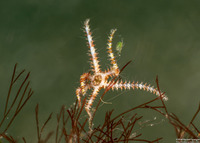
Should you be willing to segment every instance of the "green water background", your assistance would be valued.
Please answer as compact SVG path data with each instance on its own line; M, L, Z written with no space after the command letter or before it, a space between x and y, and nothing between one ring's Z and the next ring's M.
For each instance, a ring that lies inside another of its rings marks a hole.
M123 67L129 60L133 60L122 73L122 78L125 80L147 82L155 86L155 79L158 74L160 83L161 89L167 93L169 100L167 104L169 111L174 113L186 124L190 121L198 106L200 99L199 93L200 77L200 27L200 1L196 0L161 0L128 0L88 1L78 0L23 0L19 1L11 0L5 1L0 1L0 106L1 118L8 90L14 64L18 63L18 71L24 68L31 73L31 86L35 93L27 105L16 119L8 131L9 134L22 141L20 137L25 137L28 142L36 142L37 135L35 122L34 109L37 103L39 103L40 109L40 121L43 122L52 111L54 113L53 118L46 130L56 129L56 114L62 105L71 106L76 98L75 91L79 84L80 75L90 69L89 64L88 50L83 30L83 24L86 18L91 18L90 24L99 58L102 69L109 67L109 63L106 51L107 38L111 28L118 28L114 41L114 45L122 39L125 45L122 50L121 57L117 57L119 66ZM117 98L111 100L112 104L103 105L97 114L95 121L95 125L103 121L105 112L114 108L115 110L114 114L120 113L125 110L140 104L153 98L155 95L141 91L131 91L123 92L119 91L117 92L109 92L104 99L106 101L116 96ZM164 137L163 142L175 142L176 137L173 127L165 121L153 127L145 127L143 138L150 139L155 139L159 137ZM151 111L143 112L148 117L142 121L151 120L157 117L156 123L162 122L163 117Z

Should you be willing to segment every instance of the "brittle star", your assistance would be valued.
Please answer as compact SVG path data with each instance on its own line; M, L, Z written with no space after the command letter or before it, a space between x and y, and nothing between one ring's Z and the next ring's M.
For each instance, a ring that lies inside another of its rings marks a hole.
M93 89L92 93L89 97L87 101L86 100L85 109L86 111L89 116L89 127L91 131L92 129L92 119L91 108L94 101L100 90L100 89L104 88L105 89L110 85L111 81L108 81L109 77L116 76L118 76L120 72L112 50L112 41L114 34L116 31L116 29L112 29L108 38L108 42L107 46L108 54L109 57L111 62L111 66L110 69L103 71L100 68L99 61L97 56L98 54L95 49L93 40L89 25L89 19L87 19L84 24L84 27L89 47L90 54L89 54L91 62L90 62L92 69L93 74L92 72L83 73L80 78L80 85L81 86L76 89L76 94L79 104L80 107L81 103L81 95L84 97L89 89ZM145 90L150 92L158 96L160 96L160 94L158 90L152 86L148 85L147 84L147 83L143 84L143 82L139 83L137 82L117 81L111 88L113 89L111 90L126 89L136 89ZM163 95L165 96L161 97L165 100L168 100L167 96Z

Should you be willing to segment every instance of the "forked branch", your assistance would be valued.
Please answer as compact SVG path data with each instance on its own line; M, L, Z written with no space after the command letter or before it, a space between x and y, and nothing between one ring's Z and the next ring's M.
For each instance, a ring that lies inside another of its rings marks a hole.
M19 84L20 81L18 80L22 77L25 70L23 70L17 74L16 73L17 68L17 64L15 64L11 80L10 84L6 101L4 109L3 119L2 117L0 124L0 129L4 123L5 124L7 125L4 125L5 127L1 133L0 134L1 137L8 129L13 122L16 117L28 101L33 94L33 92L31 88L29 87L30 81L27 80L29 80L30 72L26 75L18 89L17 92L14 97L13 100L11 98L12 90L16 85L17 80ZM6 124L5 121L5 120L8 116L10 117L10 121ZM16 110L12 113L11 112L12 110ZM25 89L24 87L25 85ZM9 105L10 103L10 107Z

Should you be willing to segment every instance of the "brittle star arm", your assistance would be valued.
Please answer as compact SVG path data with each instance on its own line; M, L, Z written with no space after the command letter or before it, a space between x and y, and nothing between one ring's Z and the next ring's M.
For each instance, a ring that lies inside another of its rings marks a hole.
M115 72L114 73L117 77L119 75L119 71L120 71L116 62L114 54L112 50L112 41L114 34L116 31L116 29L112 29L108 38L108 42L107 46L108 44L107 50L108 48L108 54L109 52L108 56L110 57L111 65L112 63L112 68L110 72L112 73L110 74L114 74L111 72Z
M95 87L91 95L90 96L89 100L86 102L86 104L85 108L87 113L88 113L89 117L89 127L91 131L92 129L92 115L91 110L90 110L93 103L99 91L99 88L97 87Z
M89 73L85 73L81 75L80 80L80 86L78 89L77 87L76 94L79 104L80 107L81 103L81 95L83 95L83 97L86 93L88 89L88 84L86 83L88 79L89 80L90 73L89 75Z
M90 50L90 53L92 54L90 54L92 62L91 61L92 68L93 66L93 71L96 73L100 72L100 67L97 55L96 50L94 46L94 44L90 30L89 24L89 20L88 18L85 22L84 26L85 25L84 29L85 27L85 30L88 42Z
M131 82L124 81L126 82L120 81L121 82L117 81L112 87L112 90L117 89L115 90L122 89L120 90L125 89L126 91L126 89L130 90L132 87L133 91L135 89L139 89L145 91L146 89L146 91L154 94L154 95L161 96L162 94L162 98L166 101L168 100L168 98L164 93L164 96L162 92L161 95L160 94L158 90L149 84L148 86L146 82L144 85L142 81L141 83L136 82L135 84L134 80L131 84Z
M81 104L81 94L82 90L80 86L79 88L76 89L76 95L78 100L79 106L80 108Z

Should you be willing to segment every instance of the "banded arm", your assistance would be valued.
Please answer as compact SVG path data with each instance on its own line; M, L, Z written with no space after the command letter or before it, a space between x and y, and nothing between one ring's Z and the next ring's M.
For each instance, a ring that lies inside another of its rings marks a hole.
M155 95L160 96L160 94L158 90L149 84L148 86L147 83L143 84L143 82L139 83L140 82L131 82L133 83L129 82L118 81L112 86L112 90L117 90L119 89L124 90L122 89L126 90L126 89L130 90L132 87L133 91L134 89L138 89L152 93ZM165 94L163 95L162 95L164 100L167 101L168 99L168 98ZM161 94L163 94L162 92Z
M108 42L107 46L108 44L107 50L108 48L108 54L109 52L108 57L109 55L110 59L112 65L112 69L110 70L114 70L114 73L117 77L119 75L119 71L120 71L116 62L115 57L112 50L112 41L114 36L114 32L115 33L117 29L112 29L108 38Z
M92 69L95 73L99 73L100 71L100 67L97 55L96 50L94 46L94 41L93 43L92 35L90 31L89 23L89 19L87 19L84 24L85 25L84 29L85 27L85 30L89 46L90 52L92 54L88 54L91 56L91 65L93 69Z
M92 118L91 108L93 103L95 99L98 94L99 90L99 88L94 88L94 89L91 95L90 96L89 100L87 100L85 108L86 111L89 116L89 128L91 132L92 130L92 125L93 127L92 120L93 116Z

